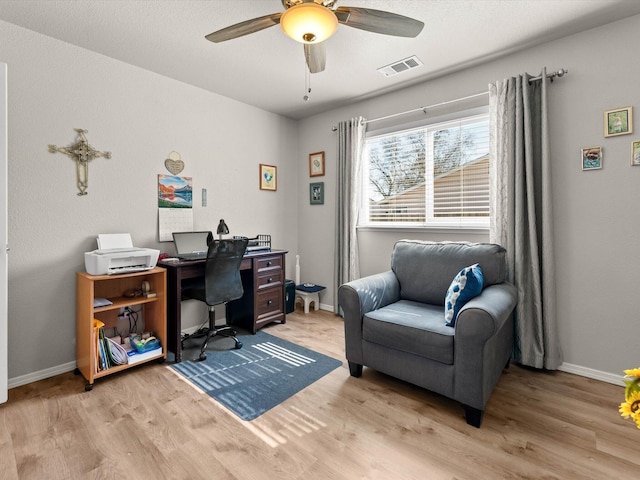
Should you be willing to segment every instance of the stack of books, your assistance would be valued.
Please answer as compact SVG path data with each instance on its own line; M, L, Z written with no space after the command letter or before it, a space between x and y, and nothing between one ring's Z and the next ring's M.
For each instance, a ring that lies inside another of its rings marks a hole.
M112 367L129 363L127 353L123 346L111 338L106 337L104 333L104 323L94 318L94 334L96 358L96 372L108 369Z
M153 348L140 351L138 350L129 342L124 345L128 358L128 363L133 364L158 356L162 354L162 348L158 341L156 344L157 346Z
M138 349L130 343L133 336L123 343L120 343L120 337L110 338L105 336L104 331L104 323L94 318L94 334L96 361L96 373L118 365L133 364L141 362L154 357L162 355L162 347L159 341L156 340L145 348Z

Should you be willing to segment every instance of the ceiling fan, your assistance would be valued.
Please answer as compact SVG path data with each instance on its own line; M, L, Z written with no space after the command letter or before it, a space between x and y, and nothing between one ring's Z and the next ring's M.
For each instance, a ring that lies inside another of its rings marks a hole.
M416 37L423 29L424 23L415 19L385 11L355 7L336 7L337 0L281 0L286 11L251 19L222 29L205 36L208 40L217 43L240 37L280 24L285 33L295 40L304 44L305 59L310 72L315 73L325 70L326 58L325 40L334 34L339 24L376 33L404 37Z

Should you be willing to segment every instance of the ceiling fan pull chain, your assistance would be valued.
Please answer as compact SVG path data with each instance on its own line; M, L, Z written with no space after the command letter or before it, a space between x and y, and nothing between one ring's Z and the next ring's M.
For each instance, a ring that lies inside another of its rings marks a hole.
M310 82L311 84L311 75L307 65L306 60L304 64L305 78L305 93L303 97L303 101L308 101L310 99L311 87Z

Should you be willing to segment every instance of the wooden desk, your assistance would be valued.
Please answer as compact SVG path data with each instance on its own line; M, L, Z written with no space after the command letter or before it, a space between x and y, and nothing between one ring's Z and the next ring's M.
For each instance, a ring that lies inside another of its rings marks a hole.
M277 321L285 324L285 255L288 251L277 250L273 251L250 253L245 255L240 267L244 293L243 298L227 303L226 318L228 323L246 328L254 334L266 324ZM157 264L167 269L167 327L168 349L175 353L175 363L182 361L181 334L181 308L182 288L184 280L202 278L204 275L206 259L195 261L161 261Z

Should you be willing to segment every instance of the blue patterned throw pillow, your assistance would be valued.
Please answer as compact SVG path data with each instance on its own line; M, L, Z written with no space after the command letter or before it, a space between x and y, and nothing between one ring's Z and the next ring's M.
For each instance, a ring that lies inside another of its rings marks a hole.
M460 310L468 301L481 293L483 288L483 273L479 264L474 264L461 270L456 276L452 282L446 294L445 301L445 315L446 325L451 327L455 326L455 321Z

